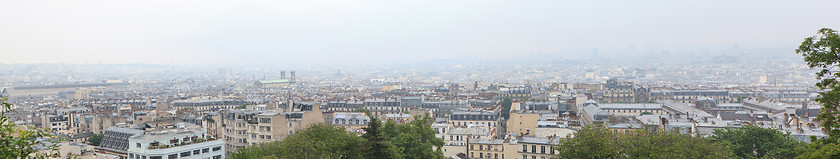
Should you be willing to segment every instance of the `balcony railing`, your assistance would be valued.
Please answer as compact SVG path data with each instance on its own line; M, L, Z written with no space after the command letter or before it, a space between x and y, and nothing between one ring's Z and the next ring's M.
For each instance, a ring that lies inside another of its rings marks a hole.
M150 145L148 147L148 149L163 149L170 148L174 147L187 145L200 143L217 140L216 138L210 136L206 136L206 138L198 138L185 141L181 141L181 142L169 145L165 144L161 144L156 142L158 144L150 143Z

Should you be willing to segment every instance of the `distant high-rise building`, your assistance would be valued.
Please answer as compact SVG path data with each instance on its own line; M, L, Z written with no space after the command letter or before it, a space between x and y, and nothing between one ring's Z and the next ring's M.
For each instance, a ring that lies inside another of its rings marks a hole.
M290 81L295 81L295 71L293 70L291 71L290 72Z
M285 79L286 77L286 72L287 71L283 70L281 72L281 79Z

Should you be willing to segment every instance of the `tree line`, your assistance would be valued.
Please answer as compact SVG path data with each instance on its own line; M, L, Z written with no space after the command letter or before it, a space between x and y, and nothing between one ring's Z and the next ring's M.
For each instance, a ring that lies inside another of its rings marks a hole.
M431 117L416 117L413 121L403 124L399 124L392 121L382 121L377 118L372 118L367 127L362 129L367 133L361 135L347 131L343 127L329 124L316 124L290 135L279 141L264 143L243 148L228 154L228 158L238 159L267 158L337 158L350 159L363 158L414 159L445 158L442 152L443 140L435 137L435 133L431 126L434 121Z
M789 134L770 128L763 128L755 126L749 126L733 129L717 129L710 137L699 137L672 131L660 131L638 130L623 134L613 131L601 126L587 126L582 129L572 138L562 139L555 149L559 151L557 158L678 158L707 158L711 159L720 158L793 158L797 156L796 150L804 148L805 143L792 138Z

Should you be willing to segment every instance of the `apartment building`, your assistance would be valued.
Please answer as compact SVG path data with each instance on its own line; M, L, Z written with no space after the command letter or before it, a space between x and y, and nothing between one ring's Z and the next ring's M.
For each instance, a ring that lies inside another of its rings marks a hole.
M195 112L210 111L214 111L222 109L232 109L237 108L242 105L249 104L255 104L239 99L214 98L208 97L198 97L185 100L180 100L172 102L172 107L181 110L191 111Z
M662 110L662 104L656 103L619 103L621 104L614 103L611 104L597 104L601 109L606 112L616 116L635 116L639 115L643 113L648 113L658 115L663 115L668 113Z
M521 137L515 141L511 141L520 147L517 157L522 157L519 159L549 159L554 158L559 151L554 149L554 146L558 144L561 138L557 137L539 138L541 137Z
M97 146L95 149L98 153L107 154L118 156L122 158L127 158L128 154L127 150L129 149L129 138L135 135L141 134L145 132L144 130L138 129L119 127L110 127L106 129L100 142L100 146Z
M366 113L362 112L334 112L332 121L330 121L333 125L342 126L348 131L360 133L364 132L361 128L367 127L368 123L371 119L367 115Z
M231 110L226 110L221 112L222 118L216 121L216 125L221 125L221 139L225 142L229 151L233 151L247 146L265 142L275 141L284 136L290 135L311 125L324 122L323 116L318 104L295 103L289 110L282 110L278 109L272 110L258 110L260 111L239 109Z
M500 99L506 98L519 99L528 99L532 98L532 88L529 86L515 86L511 87L503 87L499 88L499 93L498 95Z
M197 125L181 123L177 127L166 129L156 130L134 135L128 138L129 148L127 149L128 159L220 159L225 158L225 147L224 142L206 134L205 129Z
M605 90L602 96L601 101L607 103L631 103L635 102L635 94L633 84L632 82L623 81L619 81L615 79L609 79L604 86Z
M493 110L476 110L460 109L456 109L450 114L449 118L450 123L455 126L460 126L464 127L472 125L473 126L479 125L483 125L493 129L500 125L500 112Z
M512 149L515 149L513 145L507 144L506 145L505 140L501 139L471 139L469 143L466 148L468 152L466 153L469 158L476 159L497 159L514 158Z

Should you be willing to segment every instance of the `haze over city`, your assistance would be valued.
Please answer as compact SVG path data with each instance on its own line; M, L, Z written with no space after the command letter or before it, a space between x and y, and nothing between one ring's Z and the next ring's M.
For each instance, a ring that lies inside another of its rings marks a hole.
M122 1L37 1L0 1L0 47L3 63L28 63L121 64L136 63L159 64L267 64L288 63L314 65L321 63L421 62L430 60L463 58L493 60L515 58L534 54L548 55L556 59L589 59L595 51L602 57L618 59L667 53L674 57L722 55L735 47L754 54L789 55L802 38L815 33L815 28L838 26L840 22L836 20L838 1L554 1L362 1L254 1L245 3L232 1L151 1L136 2Z

